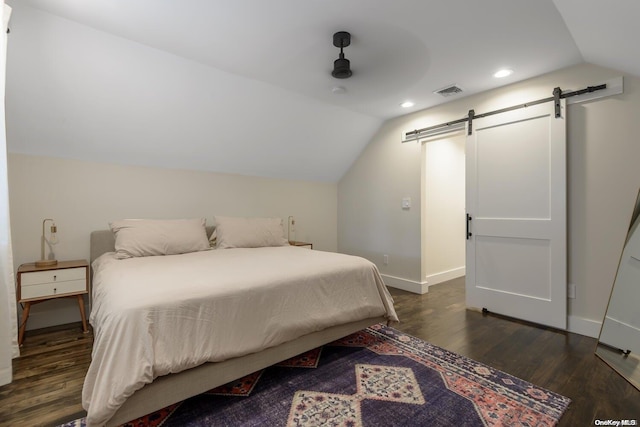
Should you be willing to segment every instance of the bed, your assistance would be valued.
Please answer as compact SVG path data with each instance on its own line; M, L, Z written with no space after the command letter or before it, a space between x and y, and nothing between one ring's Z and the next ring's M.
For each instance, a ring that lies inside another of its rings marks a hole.
M92 308L90 319L95 335L92 358L83 389L83 405L87 412L87 426L119 425L269 366L377 323L398 320L389 294L374 264L362 258L289 246L219 249L169 256L150 256L121 260L114 258L115 238L111 229L91 232ZM211 277L215 278L215 291L203 293L202 286L210 289ZM206 227L207 236L214 230Z

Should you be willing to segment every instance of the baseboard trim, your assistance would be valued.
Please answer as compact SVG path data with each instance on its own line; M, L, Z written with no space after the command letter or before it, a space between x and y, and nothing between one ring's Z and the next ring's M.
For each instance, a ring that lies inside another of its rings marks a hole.
M593 320L571 315L567 316L567 331L578 334L594 338L598 338L601 330L602 322Z
M466 270L464 266L457 268L426 276L426 284L427 282L429 287L446 281L465 276Z
M398 277L381 274L384 281L387 286L399 289L418 294L424 294L428 292L428 282L418 282Z

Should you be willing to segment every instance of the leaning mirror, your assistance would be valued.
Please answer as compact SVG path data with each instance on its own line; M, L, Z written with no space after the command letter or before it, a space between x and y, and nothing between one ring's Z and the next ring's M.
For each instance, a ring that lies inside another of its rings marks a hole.
M640 193L635 204L631 222L605 316L596 350L596 354L616 371L626 378L631 384L640 389L640 230Z

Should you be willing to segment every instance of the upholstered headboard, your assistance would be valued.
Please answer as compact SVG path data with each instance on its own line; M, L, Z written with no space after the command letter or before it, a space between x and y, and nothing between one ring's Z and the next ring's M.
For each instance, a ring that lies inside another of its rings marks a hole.
M90 233L90 261L91 263L101 255L107 252L115 252L115 238L113 232L110 230L97 230ZM214 230L214 226L205 226L208 238Z
M115 238L113 232L110 230L99 230L91 232L90 237L90 261L91 263L101 255L107 252L115 252Z

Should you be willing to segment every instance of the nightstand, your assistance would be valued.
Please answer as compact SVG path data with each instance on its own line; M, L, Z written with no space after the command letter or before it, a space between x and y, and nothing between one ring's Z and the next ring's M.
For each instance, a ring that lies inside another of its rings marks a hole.
M23 343L26 326L30 311L30 305L58 298L76 298L78 302L84 334L88 332L83 295L89 293L89 263L85 260L76 260L72 261L60 261L56 265L43 267L36 267L34 262L20 265L17 272L17 301L24 304L18 339L19 345Z
M292 246L303 247L309 249L313 249L313 245L312 243L297 241L289 241L288 243Z

